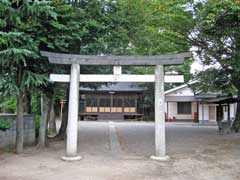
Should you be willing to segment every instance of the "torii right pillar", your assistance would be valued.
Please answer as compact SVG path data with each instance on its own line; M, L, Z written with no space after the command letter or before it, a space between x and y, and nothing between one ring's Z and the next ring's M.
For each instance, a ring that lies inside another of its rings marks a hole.
M165 104L164 91L164 69L163 65L156 65L155 70L155 155L152 155L150 159L162 161L170 159L168 158L170 157L166 156L166 149L165 130L165 112L164 108Z

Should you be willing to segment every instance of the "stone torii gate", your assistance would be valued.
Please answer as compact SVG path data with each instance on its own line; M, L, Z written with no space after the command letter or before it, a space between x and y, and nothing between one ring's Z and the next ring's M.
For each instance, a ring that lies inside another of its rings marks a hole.
M152 159L157 160L167 160L169 156L166 156L165 127L164 94L164 82L174 83L175 82L183 82L183 76L180 75L164 76L164 66L171 65L178 65L183 63L185 58L191 57L191 53L185 53L169 55L147 56L98 56L84 55L64 54L41 51L41 55L49 59L50 63L59 64L71 64L71 75L66 75L50 74L50 80L56 82L70 82L68 117L66 148L66 154L61 159L69 161L78 160L82 159L77 153L77 144L78 122L79 93L79 82L155 82L155 155L151 156ZM80 75L80 65L113 65L113 75ZM121 66L155 66L155 75L123 75Z

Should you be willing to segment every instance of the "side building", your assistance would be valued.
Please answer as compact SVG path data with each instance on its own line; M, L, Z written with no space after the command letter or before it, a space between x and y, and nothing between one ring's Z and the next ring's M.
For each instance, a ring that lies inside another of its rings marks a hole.
M226 95L219 93L215 93L195 94L193 90L186 84L177 87L169 90L165 92L165 103L166 121L190 121L202 123L207 122L216 122L218 118L225 121L234 119L235 117L237 103L236 105L237 98Z
M147 116L149 109L149 104L146 103L145 94L145 88L135 83L112 83L110 84L105 84L95 89L87 88L80 88L80 116L81 120L127 120L131 119L136 120L143 120L144 116ZM218 116L223 120L230 120L235 117L236 109L236 99L219 93L217 94L210 93L206 94L195 94L193 90L186 84L184 84L167 91L165 91L165 115L166 121L177 121L179 122L184 121L204 123L205 122L216 122Z

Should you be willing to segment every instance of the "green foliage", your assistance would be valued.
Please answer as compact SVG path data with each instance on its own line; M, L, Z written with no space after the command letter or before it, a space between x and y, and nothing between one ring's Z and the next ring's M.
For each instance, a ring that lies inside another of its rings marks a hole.
M161 0L152 0L148 1L140 0L122 0L123 10L125 14L126 20L126 26L130 40L130 48L133 54L142 55L154 55L171 53L184 52L189 50L189 43L186 38L190 32L193 25L192 20L192 15L190 11L187 11L185 7L188 1L171 0L167 1Z
M165 68L165 71L169 74L177 74L184 75L184 81L185 83L189 82L192 78L192 75L190 71L191 69L191 65L193 61L193 59L186 59L184 62L184 64L176 66L169 66Z
M193 25L192 12L187 9L188 1L180 0L171 0L167 1L161 0L152 0L148 1L140 0L122 0L121 2L123 14L126 17L124 26L128 33L129 40L128 49L127 53L133 55L152 55L167 54L183 52L189 51L190 46L190 42L188 40L188 36L191 32ZM190 68L192 60L187 60L183 65L179 66L175 66L165 67L165 73L184 74L186 83L191 79ZM154 74L154 67L129 67L124 69L125 72L130 72L142 74ZM153 85L144 83L142 86L148 87L149 91L152 93L153 89ZM169 89L180 84L166 84L165 89Z
M198 83L195 85L197 90L208 91L220 91L229 93L236 94L240 97L240 49L240 15L240 1L232 0L220 0L216 1L212 0L208 0L205 4L199 3L196 7L196 24L192 38L193 45L197 47L197 53L202 64L210 67L201 72L200 72L195 75L195 79L198 79ZM234 122L233 127L237 132L240 127L240 104L238 101L237 106L236 120Z
M25 0L19 1L10 1L6 0L0 2L0 17L1 21L0 36L0 83L1 96L11 96L18 95L20 91L37 87L47 84L47 79L44 75L39 73L37 67L40 63L38 60L39 56L38 54L39 42L36 38L37 33L33 34L43 25L40 23L44 23L44 19L55 19L56 17L52 7L49 6L49 2L45 1L40 1L36 0L32 1Z
M36 115L40 115L41 114L40 99L40 95L38 93L34 93L32 96L31 101L32 113Z
M3 119L0 119L0 130L5 131L11 128L12 124L12 121Z
M40 92L46 93L49 98L53 96L55 99L64 98L68 86L48 82L48 77L50 73L69 73L69 66L53 65L39 55L39 50L46 50L56 52L99 55L103 54L122 55L151 55L182 52L189 50L189 43L186 38L192 26L191 12L187 11L185 7L188 1L180 0L171 0L167 1L161 0L152 0L148 1L140 0L110 0L106 1L102 0L86 0L76 1L54 0L50 1L42 0L27 0L15 1L5 0L0 2L0 91L1 96L16 96L21 92L28 91L34 95L32 104L34 113L40 114L39 105L39 98ZM111 67L93 66L81 66L81 73L109 73L112 71ZM146 73L153 72L153 68L128 68L127 71L136 72L145 74ZM187 63L176 70L181 73L187 73L189 63ZM91 84L85 83L84 86L95 88L101 84ZM171 66L170 71L174 70Z
M240 92L240 81L239 77L240 71L240 30L239 32L240 24L240 2L233 0L218 0L220 1L209 0L204 4L198 5L196 9L196 19L195 34L192 38L193 45L197 47L197 51L196 51L199 56L201 63L204 65L210 66L212 68L207 69L203 72L201 72L196 75L196 79L199 79L199 87L206 91L210 88L230 92L228 91L236 92L236 90Z
M9 99L4 99L2 103L1 102L2 109L2 113L16 113L16 105L17 101L16 103L16 98L7 98Z

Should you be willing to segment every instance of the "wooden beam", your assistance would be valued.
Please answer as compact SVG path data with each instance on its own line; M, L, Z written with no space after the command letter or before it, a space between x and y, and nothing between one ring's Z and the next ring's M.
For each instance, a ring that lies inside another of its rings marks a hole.
M191 57L191 53L190 52L177 54L164 55L148 56L103 56L83 55L67 54L55 53L43 51L41 51L41 55L48 58L50 62L50 63L59 64L70 64L91 65L117 65L115 66L126 65L130 66L133 65L146 65L150 66L157 65L174 65L181 64L183 63L185 58Z
M81 74L80 77L80 82L155 82L155 76L153 75L128 75L124 74L116 75L93 75ZM184 77L181 75L165 75L164 78L165 83L183 83L184 81ZM68 82L70 81L70 77L69 75L51 74L50 77L50 81L55 82Z

